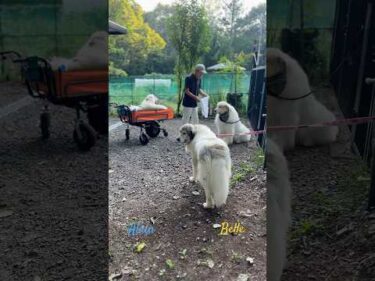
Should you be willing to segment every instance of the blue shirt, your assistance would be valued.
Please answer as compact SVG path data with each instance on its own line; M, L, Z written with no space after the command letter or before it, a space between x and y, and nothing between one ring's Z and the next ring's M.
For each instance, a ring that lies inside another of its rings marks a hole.
M187 88L193 95L197 96L199 95L199 91L201 88L201 79L197 79L197 78L194 74L190 74L192 75L186 77L185 82L185 92ZM186 107L190 107L194 108L197 107L197 101L191 97L186 94L186 91L184 94L183 102L183 106Z

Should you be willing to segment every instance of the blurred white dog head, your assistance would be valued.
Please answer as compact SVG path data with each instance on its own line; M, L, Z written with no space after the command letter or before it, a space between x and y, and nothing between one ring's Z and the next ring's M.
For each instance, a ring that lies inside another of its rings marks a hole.
M215 107L215 112L219 114L220 115L225 114L230 111L230 107L228 103L224 101L220 101L219 103L218 101L216 108Z
M154 95L153 94L149 94L149 96L148 94L144 100L144 102L146 102L151 104L155 104L159 103L159 99Z

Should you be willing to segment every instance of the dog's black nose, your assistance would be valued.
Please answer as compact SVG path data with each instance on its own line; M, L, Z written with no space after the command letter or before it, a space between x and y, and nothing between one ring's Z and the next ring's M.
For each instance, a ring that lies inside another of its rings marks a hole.
M180 138L179 137L176 139L179 143L180 142Z

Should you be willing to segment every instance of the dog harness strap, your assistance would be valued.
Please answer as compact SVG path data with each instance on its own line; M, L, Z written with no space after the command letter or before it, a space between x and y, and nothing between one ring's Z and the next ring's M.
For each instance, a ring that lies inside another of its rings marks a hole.
M278 84L285 84L286 82L286 74L281 72L271 77L266 78L267 88L267 92L269 95L274 97L278 99L285 100L298 100L306 97L312 94L314 92L312 91L311 91L306 94L299 97L294 98L290 98L282 97L281 94L283 90L285 87L285 85L283 85L282 90L278 92L278 93L270 89L274 86L281 86Z
M219 116L220 121L227 124L234 124L240 122L240 120L234 121L235 122L231 122L223 121L225 120L221 118L223 117Z
M286 97L271 95L278 99L285 100L291 100L289 101L298 100L304 98L312 94L314 92L312 91L311 91L306 94L302 96L294 98L284 98Z
M238 120L234 122L225 122L223 123L230 124L234 124L240 122L240 120Z

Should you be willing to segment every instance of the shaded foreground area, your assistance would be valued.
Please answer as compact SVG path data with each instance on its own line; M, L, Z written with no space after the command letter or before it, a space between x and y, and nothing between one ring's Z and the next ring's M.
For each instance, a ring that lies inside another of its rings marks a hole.
M288 264L282 280L294 281L307 280L347 281L351 280L368 281L375 279L375 256L373 252L375 245L375 216L367 211L368 195L370 180L368 169L362 160L351 152L350 145L350 132L346 126L341 126L338 141L328 147L298 148L286 155L288 160L291 177L293 196L293 208L292 213L293 221L290 234L288 257ZM340 115L333 91L329 88L318 88L316 96L325 104L338 115Z
M12 83L1 83L0 90L1 117L0 122L1 133L0 142L0 162L1 166L0 179L0 280L107 280L107 215L107 138L98 139L96 146L89 152L83 153L79 151L72 137L75 114L74 110L61 107L51 106L51 138L45 142L40 138L39 117L42 105L40 101L28 98L23 85Z

